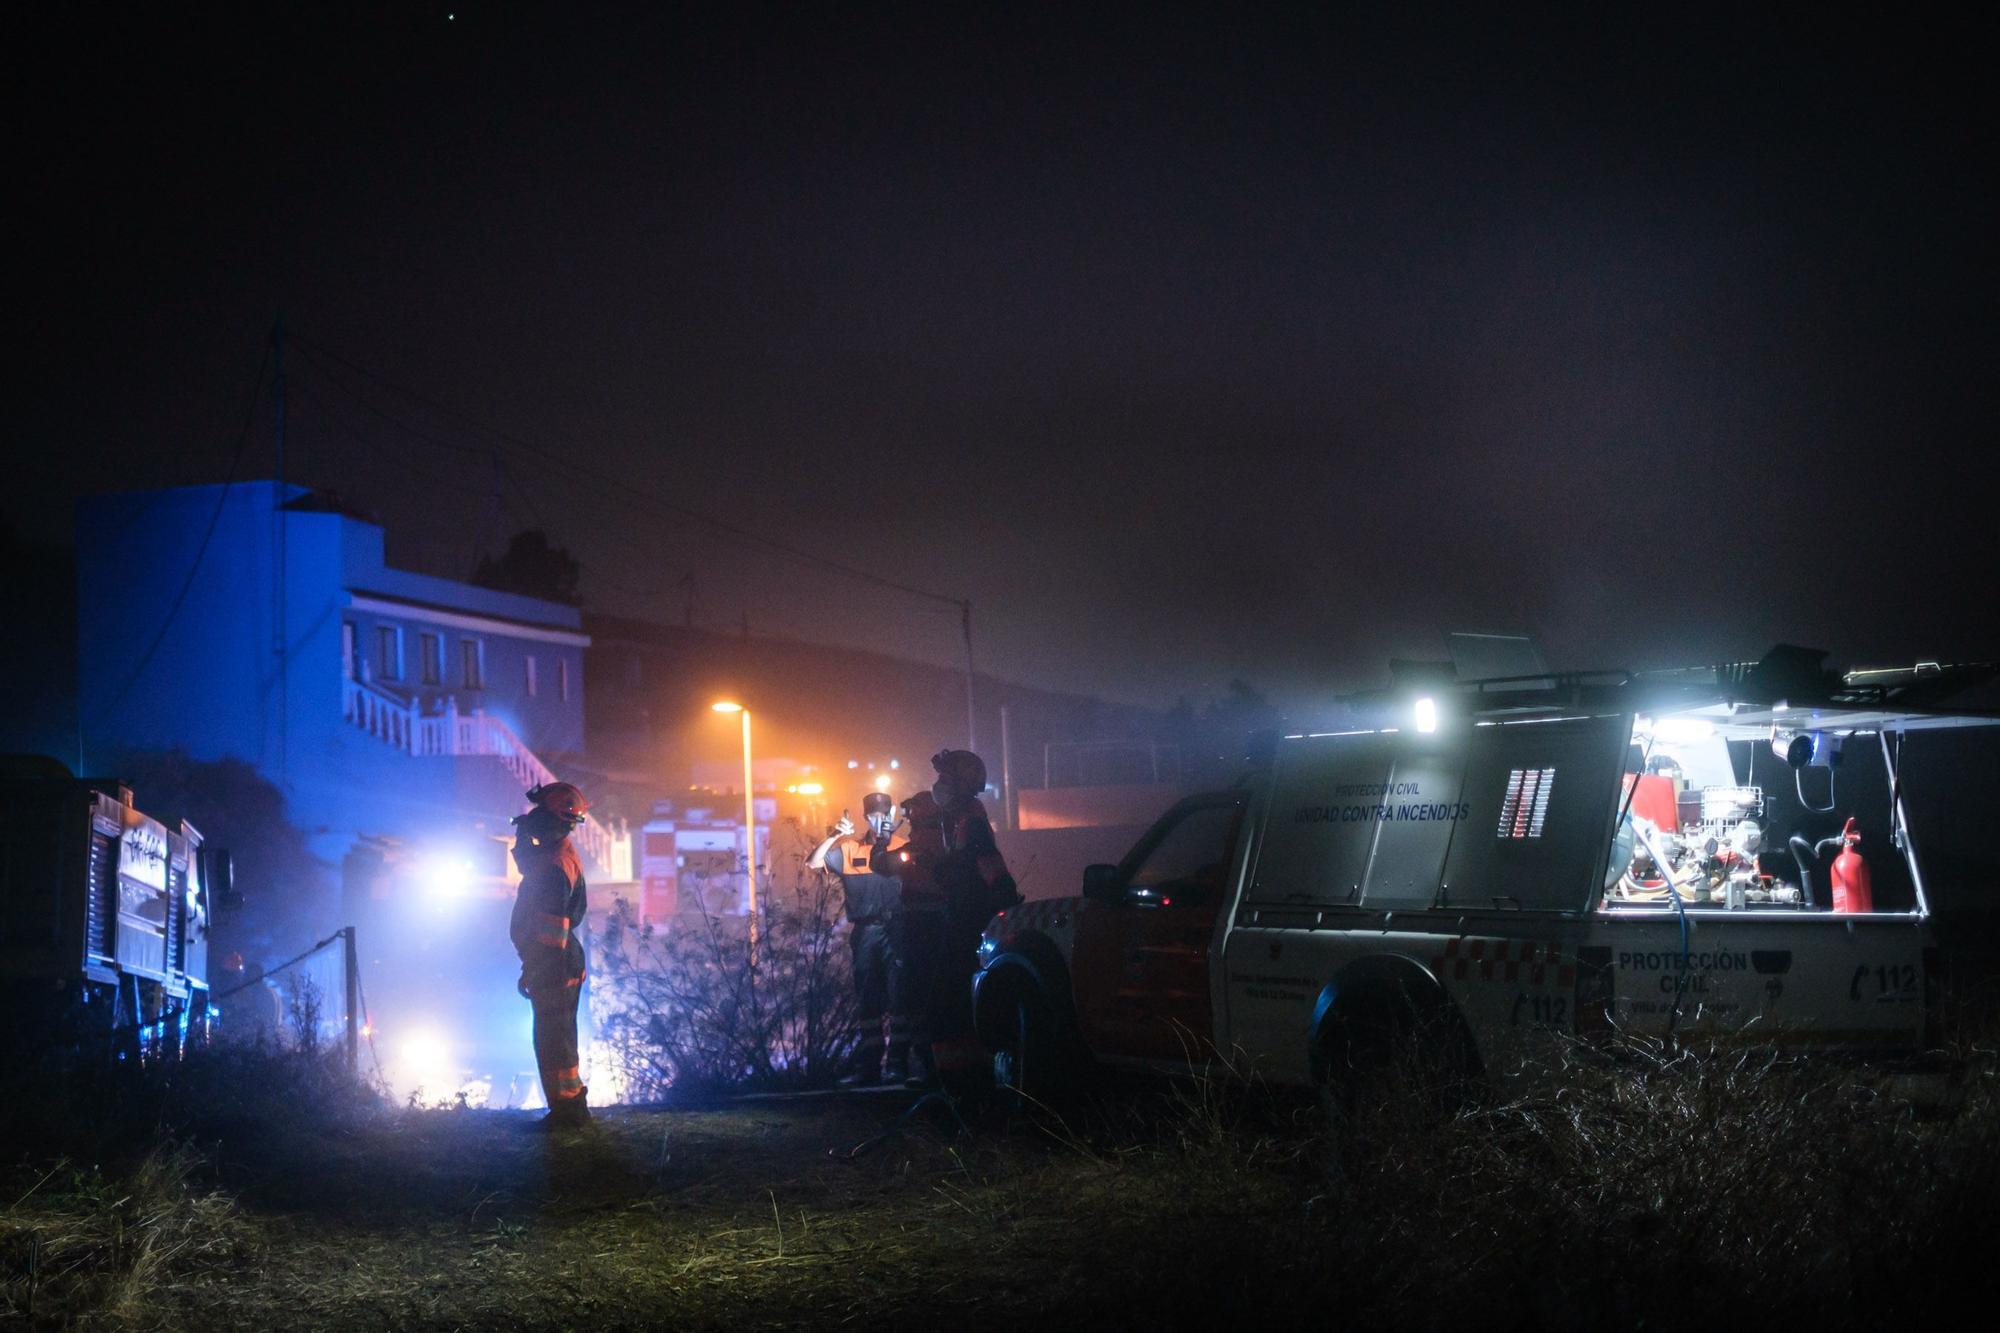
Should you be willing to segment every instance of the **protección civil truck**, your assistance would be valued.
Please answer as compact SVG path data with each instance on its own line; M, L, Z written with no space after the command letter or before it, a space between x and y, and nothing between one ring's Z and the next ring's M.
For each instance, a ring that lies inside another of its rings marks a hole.
M1816 651L1780 648L1758 663L1648 674L1619 671L1438 682L1349 700L1354 726L1277 737L1236 785L1181 800L1116 863L1089 866L1078 895L1022 904L988 923L974 984L974 1016L1001 1083L1035 1097L1058 1094L1090 1063L1169 1071L1215 1059L1273 1082L1336 1086L1400 1050L1474 1080L1507 1081L1563 1044L1713 1036L1886 1055L1922 1052L1933 1040L1937 1010L1930 888L1905 806L1911 741L1930 732L2000 726L2000 714L1954 709L1946 702L1984 671L1938 667L1830 673Z

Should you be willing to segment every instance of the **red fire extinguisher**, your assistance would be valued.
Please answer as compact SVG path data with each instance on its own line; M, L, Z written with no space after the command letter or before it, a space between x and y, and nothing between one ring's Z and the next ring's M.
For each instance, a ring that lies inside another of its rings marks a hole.
M1857 848L1861 835L1853 817L1846 820L1841 836L1844 847L1831 865L1832 909L1834 913L1871 913L1873 909L1870 871Z

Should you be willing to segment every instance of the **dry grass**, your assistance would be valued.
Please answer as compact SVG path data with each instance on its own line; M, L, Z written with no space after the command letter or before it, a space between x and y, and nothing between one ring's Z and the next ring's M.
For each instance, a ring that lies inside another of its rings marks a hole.
M1925 1115L1882 1075L1755 1050L1665 1051L1632 1047L1616 1065L1575 1057L1538 1091L1492 1107L1427 1121L1406 1105L1381 1107L1341 1146L1327 1199L1368 1239L1355 1267L1383 1264L1372 1294L1385 1312L1423 1308L1443 1314L1499 1310L1536 1325L1641 1321L1662 1306L1745 1302L1840 1328L1952 1306L1986 1271L1979 1252L2000 1212L2000 1089L1990 1060L1968 1070L1950 1115Z
M216 1279L242 1267L258 1250L256 1233L227 1198L192 1184L199 1161L186 1148L166 1147L146 1155L128 1177L114 1182L97 1170L59 1159L0 1215L0 1316L55 1324L89 1312L120 1323L150 1324L158 1306L187 1285Z
M321 1089L323 1108L297 1102L320 1074L281 1066L207 1119L162 1096L128 1098L203 1153L164 1148L94 1170L77 1157L16 1165L0 1210L0 1319L121 1326L818 1328L848 1325L1207 1327L1222 1309L1241 1321L1561 1326L1677 1320L1698 1309L1722 1317L1782 1306L1788 1317L1846 1328L1943 1307L1991 1280L1981 1249L2000 1208L2000 1086L1991 1054L1974 1046L1951 1113L1924 1117L1871 1074L1751 1052L1629 1052L1622 1064L1577 1060L1541 1092L1449 1116L1391 1098L1333 1137L1312 1103L1230 1083L1218 1067L1177 1084L1120 1090L1060 1121L920 1107L905 1126L901 1096L835 1096L607 1113L592 1130L548 1139L505 1112L395 1109Z

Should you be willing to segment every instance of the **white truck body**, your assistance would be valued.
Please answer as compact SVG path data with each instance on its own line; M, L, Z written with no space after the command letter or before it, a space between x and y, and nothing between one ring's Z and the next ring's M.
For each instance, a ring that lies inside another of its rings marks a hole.
M1896 706L1893 688L1836 681L1809 700L1779 698L1751 672L1748 679L1541 678L1438 690L1426 710L1435 727L1420 731L1390 702L1379 726L1282 738L1270 760L1232 790L1191 798L1167 813L1118 867L1093 867L1085 896L1024 904L988 926L974 1010L1004 1078L1037 1024L1108 1064L1179 1068L1218 1052L1276 1082L1317 1082L1344 1022L1393 991L1396 1004L1444 1017L1468 1037L1480 1071L1503 1080L1568 1037L1725 1035L1882 1054L1922 1050L1931 1018L1928 903L1897 769L1904 737L1931 728L1995 725L2000 719ZM1862 860L1874 878L1872 911L1831 911L1827 835L1852 816ZM1803 768L1775 752L1794 734L1808 738Z

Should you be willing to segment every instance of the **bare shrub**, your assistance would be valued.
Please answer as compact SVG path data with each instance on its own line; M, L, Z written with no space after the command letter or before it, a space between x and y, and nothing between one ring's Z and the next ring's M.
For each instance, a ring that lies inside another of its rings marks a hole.
M1669 1292L1676 1304L1755 1293L1759 1302L1847 1323L1860 1311L1911 1300L1943 1302L1942 1291L1905 1293L1902 1276L1913 1272L1956 1277L1954 1253L1971 1258L1965 1237L1983 1234L2000 1191L2000 1093L1991 1064L1969 1072L1956 1114L1929 1120L1882 1073L1760 1047L1671 1048L1632 1040L1607 1059L1578 1047L1516 1097L1442 1118L1403 1081L1362 1109L1327 1156L1337 1167L1320 1211L1338 1220L1341 1267L1366 1281L1384 1311L1510 1309L1516 1318L1559 1323L1643 1319Z
M658 1101L670 1091L683 1096L734 1090L819 1086L831 1082L851 1056L853 1007L849 960L841 927L839 888L830 876L810 875L761 894L758 938L753 951L746 918L701 910L682 914L663 929L638 925L621 902L595 944L592 1006L599 1041L609 1044L630 1101ZM687 896L698 905L709 901L699 882Z
M296 1049L304 1056L312 1059L320 1054L324 1046L321 1029L323 1002L322 988L312 978L296 973L288 973L284 981L285 1011L289 1036Z

